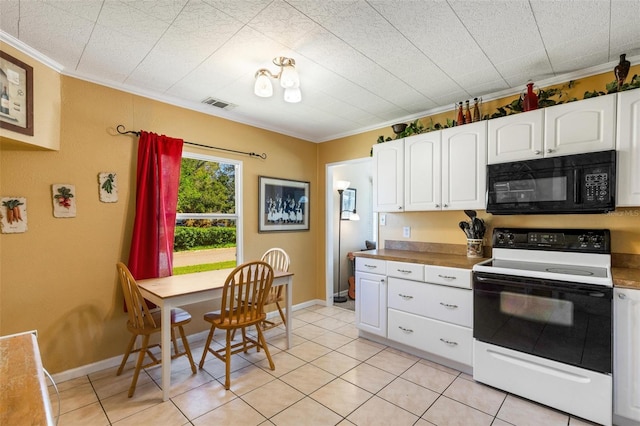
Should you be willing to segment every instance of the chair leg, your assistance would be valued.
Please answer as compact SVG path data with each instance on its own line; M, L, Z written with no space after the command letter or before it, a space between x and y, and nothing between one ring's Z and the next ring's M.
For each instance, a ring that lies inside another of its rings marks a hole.
M184 330L182 326L178 326L178 328L183 344L185 351L190 363L192 372L194 374L196 373L196 369L192 356L188 342Z
M230 374L231 352L231 336L232 330L227 328L226 333L226 344L225 367L225 389L228 390L230 389Z
M176 338L175 333L174 327L172 325L171 332L171 338L174 349L174 355L176 355L179 353L179 349Z
M150 336L148 334L143 337L142 347L140 349L138 359L136 364L134 373L131 385L129 389L128 396L130 398L132 397L135 391L136 386L140 371L143 364L144 358L146 354L148 349L148 345Z
M136 335L132 335L125 352L123 356L123 358L116 375L118 376L121 374L131 352L135 343L137 337Z
M276 302L276 306L278 310L281 317L282 321L286 328L287 325L286 322L286 318L282 309L279 303L280 302Z
M215 326L212 326L207 338L204 348L203 352L202 357L199 364L199 368L202 369L205 361L206 356L209 350L209 345L211 344L212 338L214 334L215 328Z
M258 340L260 344L258 347L262 346L268 359L270 368L271 370L275 370L275 366L272 359L265 340L264 336L260 327L256 327L258 334Z

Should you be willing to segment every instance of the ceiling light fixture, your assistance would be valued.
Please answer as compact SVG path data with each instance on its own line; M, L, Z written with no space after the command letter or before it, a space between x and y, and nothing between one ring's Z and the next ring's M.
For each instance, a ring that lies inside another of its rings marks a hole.
M300 81L299 76L295 68L295 60L291 58L281 57L277 57L272 60L275 65L280 67L280 71L275 75L267 69L263 68L259 69L255 75L256 79L254 87L254 94L260 97L271 97L273 94L273 87L270 78L280 79L280 86L284 88L284 98L285 102L296 103L301 101Z

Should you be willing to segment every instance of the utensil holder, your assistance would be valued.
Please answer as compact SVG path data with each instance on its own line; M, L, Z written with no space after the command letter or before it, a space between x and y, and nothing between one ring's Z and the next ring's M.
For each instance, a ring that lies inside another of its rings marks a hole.
M483 239L467 239L467 257L472 258L483 258Z

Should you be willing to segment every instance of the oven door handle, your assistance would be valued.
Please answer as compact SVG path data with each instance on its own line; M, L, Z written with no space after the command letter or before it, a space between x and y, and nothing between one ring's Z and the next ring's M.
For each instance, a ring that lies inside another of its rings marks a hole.
M528 277L515 277L511 276L501 277L495 276L487 277L474 274L473 281L482 284L492 284L511 287L520 286L531 288L539 288L551 290L557 290L565 292L580 294L596 297L613 298L613 291L611 287L602 286L593 284L567 283L568 282L541 279Z

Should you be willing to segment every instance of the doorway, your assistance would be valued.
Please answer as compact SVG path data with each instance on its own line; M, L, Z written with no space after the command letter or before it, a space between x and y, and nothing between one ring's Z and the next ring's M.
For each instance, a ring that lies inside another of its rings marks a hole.
M365 249L365 241L376 241L376 221L372 207L372 161L371 157L328 164L326 169L326 306L334 306L334 296L348 294L349 286L349 277L354 273L353 264L347 257L348 253ZM349 187L356 190L355 208L360 218L358 221L346 220L339 222L340 212L340 196L335 186L336 181L350 181ZM352 299L346 298L350 301L345 304L335 303L337 307L353 307ZM340 245L340 254L337 253Z

